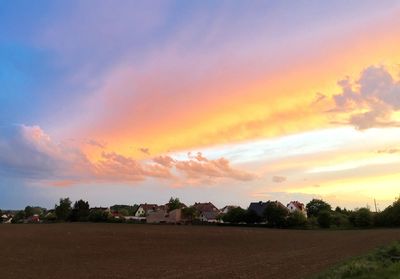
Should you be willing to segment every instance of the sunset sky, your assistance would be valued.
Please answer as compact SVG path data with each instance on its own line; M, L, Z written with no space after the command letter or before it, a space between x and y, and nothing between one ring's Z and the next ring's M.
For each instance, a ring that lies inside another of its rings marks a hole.
M313 198L322 198L332 204L352 208L373 204L375 198L381 210L400 195L400 1L235 1L110 1L50 1L0 1L0 208L21 208L28 204L53 207L60 197L88 200L93 207L147 202L164 203L173 195L188 203L212 201L220 207L231 203L247 207L250 201L271 200L307 202Z

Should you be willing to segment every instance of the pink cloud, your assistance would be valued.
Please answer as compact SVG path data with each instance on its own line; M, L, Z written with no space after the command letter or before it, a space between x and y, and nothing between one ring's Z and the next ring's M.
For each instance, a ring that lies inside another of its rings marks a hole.
M55 186L67 186L80 183L101 182L114 182L118 183L127 182L132 183L150 178L167 179L174 183L178 180L200 179L212 183L212 179L219 178L239 180L249 180L254 179L255 175L231 167L229 161L223 158L209 160L200 153L195 156L189 156L189 160L177 160L167 155L154 157L150 160L139 161L131 157L116 153L103 151L99 160L91 162L80 148L61 143L54 142L39 126L21 126L13 127L11 132L0 137L0 169L7 170L6 176L14 173L22 177L46 181Z

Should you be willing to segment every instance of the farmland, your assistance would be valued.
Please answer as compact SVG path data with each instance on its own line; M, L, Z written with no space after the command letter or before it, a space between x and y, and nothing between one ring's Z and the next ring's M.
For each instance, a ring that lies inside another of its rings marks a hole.
M334 231L330 230L277 230L271 229L209 226L187 226L77 223L65 223L61 224L15 225L0 225L0 255L1 259L0 278L190 278L303 278L316 273L346 258L359 255L381 245L387 244L395 240L400 240L400 231L395 229Z

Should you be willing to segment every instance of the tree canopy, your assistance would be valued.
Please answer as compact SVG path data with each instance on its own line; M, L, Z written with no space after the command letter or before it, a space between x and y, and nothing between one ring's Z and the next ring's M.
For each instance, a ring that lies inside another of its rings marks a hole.
M313 199L306 205L307 213L308 217L318 217L319 213L323 211L331 211L331 205L322 200L318 199Z
M285 207L281 205L277 202L271 201L266 202L266 207L264 212L264 216L267 222L267 224L273 227L281 227L285 226L286 218L287 217L289 213L286 207Z
M55 206L55 213L57 217L58 220L66 221L70 216L71 210L71 202L69 198L61 198L59 203L60 204Z
M86 221L88 218L90 212L89 211L90 207L88 202L81 199L81 200L75 202L73 208L71 212L71 221Z
M169 212L176 209L182 208L182 204L179 199L180 198L177 198L171 197L167 205L168 209L168 213Z

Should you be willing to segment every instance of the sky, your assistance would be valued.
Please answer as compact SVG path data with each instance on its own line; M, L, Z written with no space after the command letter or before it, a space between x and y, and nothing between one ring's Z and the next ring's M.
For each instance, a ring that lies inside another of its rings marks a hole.
M353 208L377 205L380 210L392 203L400 193L400 1L343 1L237 1L136 1L120 0L54 1L0 0L0 208L21 208L29 204L51 208L62 197L88 200L92 206L109 206L113 204L164 203L173 195L188 204L210 201L220 207L231 204L246 207L253 201L279 200L285 203L296 200L306 203L313 198L321 198L335 206Z

